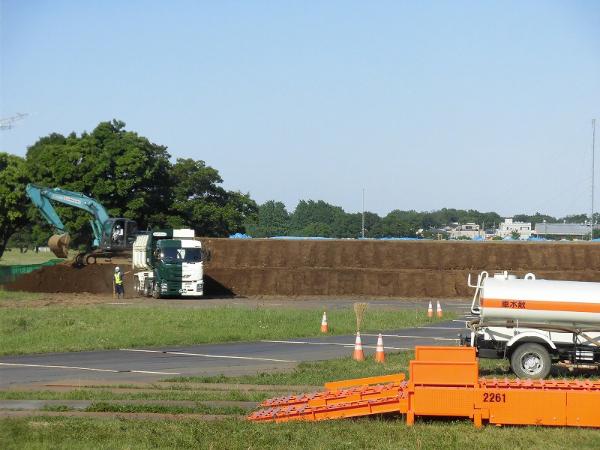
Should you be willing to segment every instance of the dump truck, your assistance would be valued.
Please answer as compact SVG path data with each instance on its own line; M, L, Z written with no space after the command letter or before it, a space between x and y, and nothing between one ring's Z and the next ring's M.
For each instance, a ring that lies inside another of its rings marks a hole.
M96 200L82 193L70 191L63 189L40 186L29 183L26 187L26 194L51 226L55 229L55 234L48 240L48 246L55 255L60 258L67 258L70 244L70 235L54 207L53 202L65 205L86 211L91 215L90 223L93 234L93 240L88 247L93 250L86 252L81 252L76 256L75 260L78 265L91 264L96 263L97 258L111 258L117 255L122 255L131 251L131 247L138 233L136 221L125 218L111 218L102 204Z
M203 274L204 253L200 241L196 240L194 230L190 229L175 229L173 230L153 231L138 235L133 245L133 253L134 289L137 294L143 296L151 296L155 298L168 297L196 297L204 295Z
M600 365L600 283L588 282L546 280L539 279L531 272L520 279L506 271L490 276L487 271L480 273L474 285L469 274L468 285L475 290L470 312L479 318L467 323L471 335L463 337L463 344L476 347L479 358L505 358L509 360L512 372L520 378L533 379L544 379L550 372L552 364L557 363L571 369L580 366L597 369Z

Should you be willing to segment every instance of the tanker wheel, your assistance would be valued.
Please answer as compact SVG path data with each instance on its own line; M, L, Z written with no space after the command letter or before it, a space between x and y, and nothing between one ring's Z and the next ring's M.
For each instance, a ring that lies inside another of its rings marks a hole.
M96 264L96 256L92 255L88 255L85 259L87 265Z
M511 357L511 368L513 372L518 378L525 379L543 379L549 375L551 368L551 358L547 349L542 345L535 343L524 343L517 347Z

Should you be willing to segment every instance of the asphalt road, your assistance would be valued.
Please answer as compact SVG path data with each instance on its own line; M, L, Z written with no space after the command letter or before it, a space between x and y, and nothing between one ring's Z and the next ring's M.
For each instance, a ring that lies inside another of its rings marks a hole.
M351 355L355 337L351 335L312 338L240 343L210 344L159 348L144 348L12 356L0 358L0 388L18 387L31 384L60 384L62 380L89 382L105 380L128 382L157 380L175 376L186 376L235 375L289 369L302 361L333 359ZM388 331L384 333L384 346L389 351L411 350L417 345L457 345L458 334L465 331L465 317L460 319L419 327ZM368 333L361 336L366 356L374 352L377 336Z

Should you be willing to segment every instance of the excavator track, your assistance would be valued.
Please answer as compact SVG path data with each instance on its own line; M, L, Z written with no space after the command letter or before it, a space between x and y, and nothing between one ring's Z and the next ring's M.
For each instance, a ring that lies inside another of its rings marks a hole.
M260 405L264 407L248 416L248 420L260 422L282 422L296 420L314 421L366 416L385 413L395 413L404 414L408 425L412 425L418 416L459 417L470 418L478 428L485 422L498 425L534 425L600 427L600 414L597 409L600 402L600 382L585 380L533 380L479 379L477 358L473 347L415 347L415 360L410 362L410 380L405 382L402 374L326 383L324 391L273 398L265 401Z

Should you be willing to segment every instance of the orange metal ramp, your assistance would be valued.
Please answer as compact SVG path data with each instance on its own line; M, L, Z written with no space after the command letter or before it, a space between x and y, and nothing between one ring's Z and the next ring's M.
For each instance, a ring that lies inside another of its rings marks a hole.
M248 418L253 421L325 420L395 412L406 415L407 424L413 424L416 416L463 417L472 419L477 427L485 423L511 425L543 425L600 427L600 382L553 380L548 381L479 379L475 349L466 347L416 347L415 352L416 359L410 362L410 382L405 382L403 374L340 381L325 384L326 391L270 399L260 404L264 408L251 414Z

